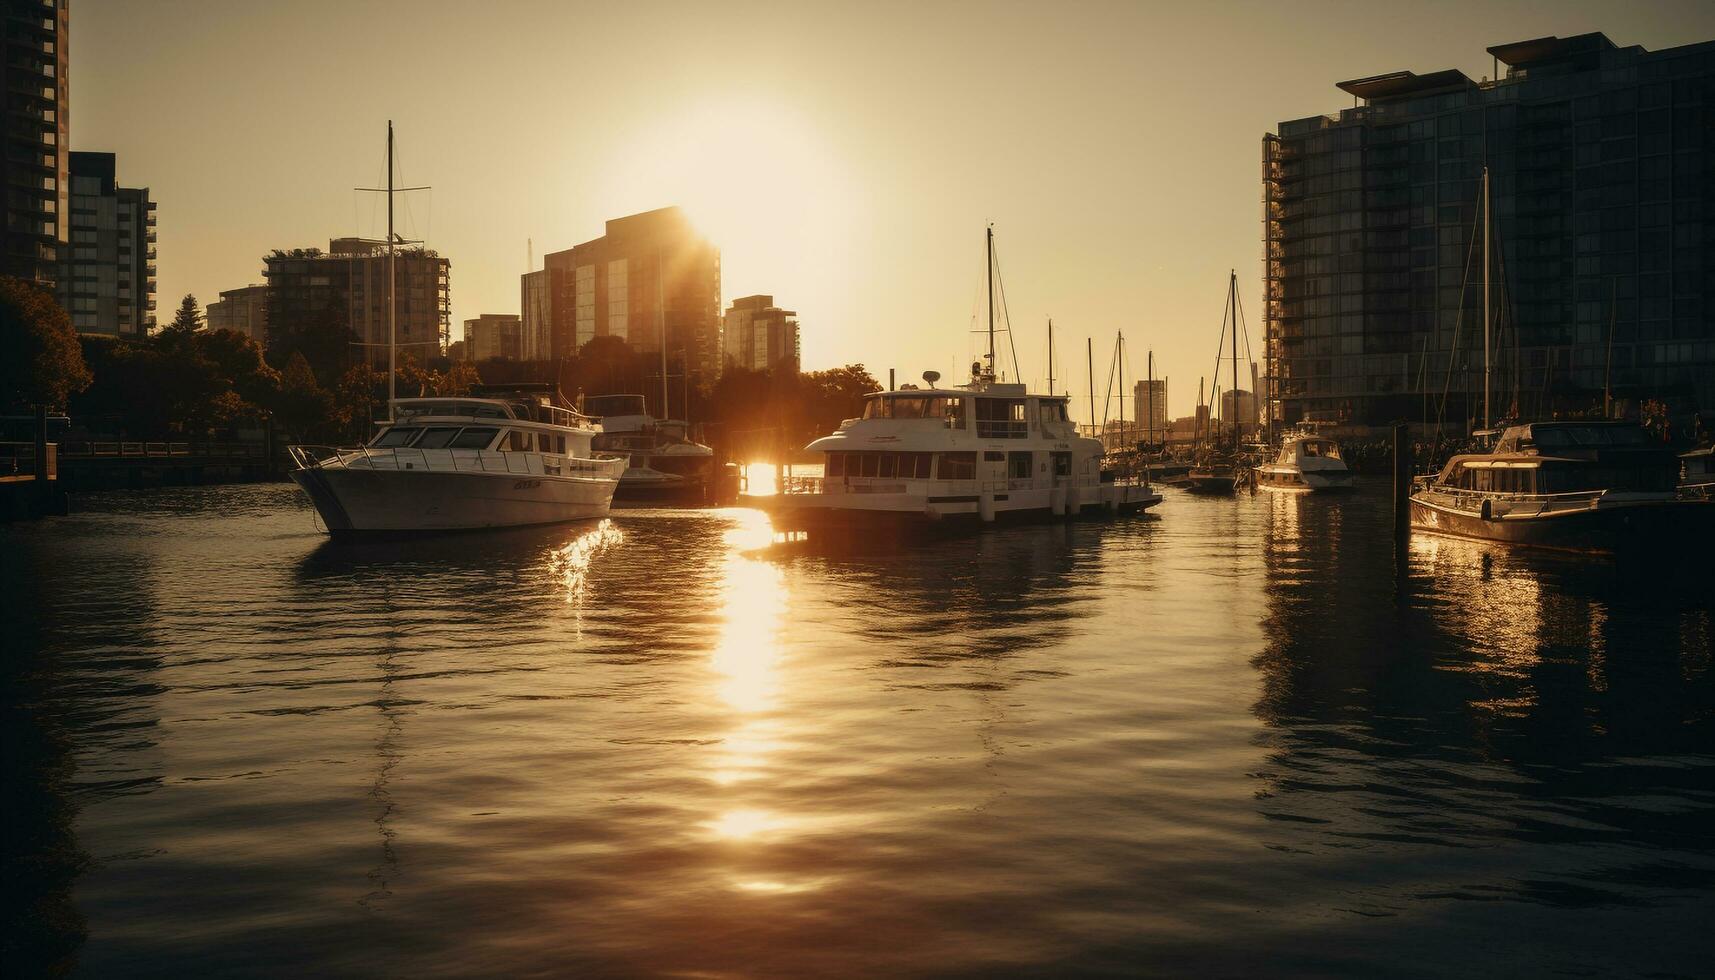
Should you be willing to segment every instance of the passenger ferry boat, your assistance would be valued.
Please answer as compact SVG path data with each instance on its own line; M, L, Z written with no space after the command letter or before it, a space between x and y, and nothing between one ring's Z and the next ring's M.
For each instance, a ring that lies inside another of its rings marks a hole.
M677 420L658 420L647 413L643 394L593 396L584 400L584 411L599 419L599 431L593 443L594 451L623 456L629 460L616 493L617 499L660 500L705 500L715 488L715 454L712 448L690 439L688 422Z
M814 530L945 521L990 522L1023 518L1071 517L1086 514L1136 512L1158 504L1162 498L1146 482L1119 478L1102 468L1103 448L1099 440L1081 436L1067 413L1068 396L1029 394L1023 384L1001 383L979 370L970 384L942 389L937 372L925 373L926 387L910 386L869 395L861 418L846 420L837 432L813 441L806 449L824 454L824 477L792 479L772 504L776 530Z
M1715 540L1715 502L1680 492L1678 458L1635 423L1617 421L1526 423L1505 428L1492 452L1455 455L1434 477L1424 478L1410 498L1410 517L1413 530L1506 543L1587 552L1666 551Z
M591 420L521 386L505 396L394 399L392 417L365 446L344 449L305 445L288 447L297 468L290 475L306 491L330 534L337 538L372 533L435 532L544 524L606 516L626 459L593 455L590 447L598 432Z
M1341 456L1339 445L1332 439L1318 435L1313 428L1299 427L1284 434L1275 461L1256 466L1253 471L1256 485L1263 489L1291 492L1311 492L1350 489L1353 485L1353 474Z

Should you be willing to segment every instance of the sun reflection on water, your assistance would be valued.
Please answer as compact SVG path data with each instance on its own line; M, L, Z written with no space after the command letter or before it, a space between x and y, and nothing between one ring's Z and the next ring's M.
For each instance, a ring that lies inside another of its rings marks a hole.
M547 563L551 573L560 585L567 605L581 608L588 595L588 573L594 558L623 542L624 534L608 519L604 518L595 526L564 545L551 549L547 557Z

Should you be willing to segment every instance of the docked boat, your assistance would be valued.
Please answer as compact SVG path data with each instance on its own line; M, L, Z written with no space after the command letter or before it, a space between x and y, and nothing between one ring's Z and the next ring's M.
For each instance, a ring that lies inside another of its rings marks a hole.
M1201 456L1186 473L1183 486L1190 492L1207 495L1230 495L1235 492L1245 470L1243 463L1223 453L1206 453Z
M1162 498L1143 480L1121 478L1102 467L1102 442L1079 434L1067 411L1068 397L1030 394L1024 385L998 382L980 371L967 386L939 387L936 372L927 372L924 387L910 386L869 395L861 418L847 420L837 432L813 441L806 449L823 455L824 477L792 479L772 503L776 530L818 530L927 522L981 522L1138 512L1158 504Z
M1715 501L1680 491L1678 458L1635 423L1618 421L1559 421L1514 425L1504 429L1492 451L1454 455L1436 475L1422 480L1410 499L1410 519L1413 530L1504 543L1585 552L1671 551L1715 540Z
M1199 450L1182 484L1189 492L1207 495L1230 495L1250 477L1251 460L1239 449L1245 421L1237 415L1240 399L1233 397L1234 416L1230 431L1224 431L1224 420L1216 423L1212 443ZM1224 307L1221 333L1222 345L1226 346L1229 323L1231 328L1232 392L1238 393L1238 360L1240 317L1236 284L1236 272L1230 272L1227 303ZM1211 405L1220 405L1218 380L1211 399ZM1218 349L1216 358L1217 380L1222 353ZM1199 387L1199 404L1203 396Z
M1706 446L1680 455L1681 468L1680 485L1683 492L1704 497L1715 497L1715 448Z
M599 420L599 431L593 443L593 451L625 457L629 462L621 477L615 498L623 500L672 500L686 502L707 500L715 488L716 465L714 449L691 439L688 423L678 420L657 420L647 412L643 394L592 396L584 400L584 411Z
M860 418L845 420L837 431L812 442L806 448L824 458L823 477L789 479L782 493L769 500L776 531L862 529L904 525L972 523L1140 512L1162 501L1144 477L1123 476L1103 466L1104 446L1100 440L1081 435L1068 413L1069 395L1030 393L1024 384L1001 382L995 374L993 231L987 230L990 294L987 362L974 363L968 384L942 387L939 372L924 372L923 383L867 395Z
M1289 431L1284 435L1274 460L1253 468L1255 485L1263 489L1290 492L1311 492L1348 489L1353 486L1354 476L1342 457L1337 441L1317 434L1313 429L1300 427Z
M536 393L516 392L507 396L394 399L391 416L367 445L351 448L299 445L288 447L296 467L290 475L309 496L329 533L335 537L483 529L545 524L606 516L627 460L592 454L597 427L587 418Z

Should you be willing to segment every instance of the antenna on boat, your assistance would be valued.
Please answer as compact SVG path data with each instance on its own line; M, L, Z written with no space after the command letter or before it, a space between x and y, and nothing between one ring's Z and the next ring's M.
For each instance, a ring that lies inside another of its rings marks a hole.
M1048 393L1051 397L1054 392L1054 366L1053 359L1054 351L1052 318L1048 317Z

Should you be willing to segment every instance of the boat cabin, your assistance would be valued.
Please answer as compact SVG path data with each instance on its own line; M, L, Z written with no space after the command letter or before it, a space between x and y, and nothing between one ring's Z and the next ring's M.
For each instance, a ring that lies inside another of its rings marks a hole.
M532 452L564 456L569 453L566 433L544 430L543 425L577 429L583 428L581 415L555 406L522 400L513 402L491 399L459 398L419 398L394 400L395 421L381 423L382 427L368 444L369 448L396 449L400 448ZM529 425L506 425L507 421L533 423Z
M1064 438L1075 434L1067 410L1068 396L1028 396L1023 385L990 384L980 393L952 390L918 389L909 385L895 391L877 392L866 397L862 419L936 420L949 429L974 432L978 439L1023 439L1035 434L1045 438Z
M1635 423L1596 421L1536 423L1508 427L1503 431L1493 453L1456 455L1445 465L1435 484L1441 487L1483 493L1542 495L1597 492L1672 492L1679 478L1677 458Z
M1337 443L1331 439L1315 436L1288 440L1283 443L1276 462L1283 464L1291 464L1310 459L1342 460L1341 452Z

